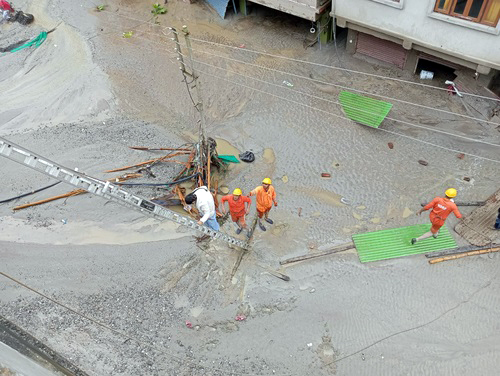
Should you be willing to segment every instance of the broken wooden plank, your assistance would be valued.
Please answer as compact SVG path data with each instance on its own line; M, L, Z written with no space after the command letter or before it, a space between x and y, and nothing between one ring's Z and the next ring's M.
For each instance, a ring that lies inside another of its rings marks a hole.
M247 240L248 244L249 244L254 234L256 225L257 225L258 219L257 215L256 214L250 227L250 229L247 234ZM241 253L239 254L231 274L231 279L235 274L241 262L244 255L247 251L248 250L244 250L239 252Z
M106 173L115 172L126 170L137 167L140 167L149 164L164 161L167 159L175 157L175 156L189 154L186 152L178 152L176 153L170 154L159 158L153 159L133 165L127 166L105 171Z
M276 277L285 281L290 281L290 277L289 276L277 271L272 269L272 268L266 266L259 263L256 263L257 266L263 269L270 274Z
M78 189L66 193L64 194L33 202L17 206L13 208L14 211L19 210L30 207L35 206L42 204L60 199L82 194L87 192L86 190Z
M458 247L450 250L440 251L429 253L424 255L428 258L431 258L457 254L469 251L473 251L485 249L485 246L466 245L468 246L466 246ZM500 244L496 243L494 243L489 246L492 247L500 247Z
M353 249L355 249L354 243L350 242L337 246L325 251L315 253L299 256L284 260L280 261L280 265L284 265L297 262L315 258L324 256Z
M495 247L497 248L491 248L485 249L466 252L451 255L438 258L436 258L429 260L429 264L433 264L445 261L458 259L461 258L478 255L491 253L498 252L500 251L500 247Z
M193 149L183 148L154 148L135 146L130 146L128 147L135 150L148 151L184 151L191 152L192 150Z
M61 195L56 196L45 199L38 201L25 204L14 207L13 210L20 210L26 208L43 204L49 202L64 198L66 198L82 194L88 192L84 190L78 189L79 190L74 190ZM142 176L142 174L135 173L131 174L128 174L121 176L115 178L107 179L108 182L113 182L117 183Z

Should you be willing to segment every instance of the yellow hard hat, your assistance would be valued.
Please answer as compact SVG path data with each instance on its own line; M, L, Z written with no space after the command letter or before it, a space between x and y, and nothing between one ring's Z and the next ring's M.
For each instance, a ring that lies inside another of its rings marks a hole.
M450 188L445 191L445 195L450 198L456 197L457 193L457 190L454 188Z
M272 182L270 178L264 178L262 182L264 184L270 184L268 185L272 184Z
M238 196L242 195L242 190L240 188L236 188L235 190L234 188L233 195L237 195Z

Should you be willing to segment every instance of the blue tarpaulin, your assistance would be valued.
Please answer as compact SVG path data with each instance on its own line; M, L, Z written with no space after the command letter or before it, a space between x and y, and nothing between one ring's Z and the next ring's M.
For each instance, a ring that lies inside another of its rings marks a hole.
M227 7L228 5L231 0L206 0L217 12L224 20ZM235 4L234 0L232 0L234 8L236 12Z

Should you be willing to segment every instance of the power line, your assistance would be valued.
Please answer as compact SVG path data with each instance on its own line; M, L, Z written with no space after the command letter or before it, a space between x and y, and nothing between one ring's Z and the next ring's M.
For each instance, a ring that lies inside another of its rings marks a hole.
M416 82L405 80L353 70L341 67L337 67L329 65L291 58L280 55L269 54L264 52L249 49L245 48L245 49L205 40L191 37L190 39L198 42L212 44L227 48L264 55L277 58L298 62L305 64L309 64L347 72L350 73L355 73L383 79L391 80L408 84L421 86L449 92L447 88L442 88ZM165 29L173 29L169 26L161 27L157 24L151 23L149 19L145 21L137 18L123 15L119 13L103 10L99 13L104 13L148 24L160 28L163 34ZM470 93L462 92L463 96L464 95L500 102L500 99L488 97ZM470 117L472 119L483 122L495 124L500 124L497 123ZM403 103L411 104L419 106L424 106L413 103L400 100ZM142 32L157 36L157 34L144 31ZM450 112L453 114L466 117L466 115L462 115ZM385 97L392 100L398 100L394 98ZM369 93L380 97L384 97L380 95ZM438 109L433 110L442 111ZM287 0L293 2L293 0ZM354 91L354 89L349 89Z
M227 48L258 54L298 62L305 64L309 64L341 71L363 75L400 82L412 85L416 85L448 92L448 89L411 81L399 79L391 77L373 74L349 69L341 67L337 67L329 65L291 58L280 55L269 54L264 52L249 49L245 48L245 49L196 38L191 37L190 39L198 42L212 44ZM101 13L106 13L111 15L149 24L160 28L162 32L166 29L172 29L168 26L164 27L160 27L160 25L132 17L123 15L119 13L102 10ZM464 95L500 102L500 99L488 97L470 93L462 92L463 96ZM484 122L488 122L480 119L472 118L473 119ZM144 32L153 35L157 35L153 33L149 33L144 31ZM390 98L394 101L398 99ZM460 116L466 116L464 115L456 114ZM490 123L497 124L499 123L490 122ZM376 93L371 95L377 95ZM410 101L408 104L412 104ZM290 1L294 0L287 0Z
M438 145L422 140L405 135L395 132L380 128L375 128L378 130L404 137L410 139L450 151L467 155L474 157L498 163L500 163L500 161L491 159L449 148ZM308 107L315 110L324 112L333 116L339 117L343 119L350 120L345 117L334 114L330 112L319 109L318 108L294 101L263 91L244 85L228 80L227 79L204 72L210 76L221 79L234 84L249 88L249 89L261 92L269 95L274 96L283 100L290 101L293 103ZM256 64L247 63L240 60L228 58L227 59L236 61L252 65ZM272 69L270 68L264 67L257 65L255 66L266 69ZM420 126L420 127L431 130L431 129L426 127ZM482 142L477 140L471 139L475 142ZM276 71L287 74L288 72ZM303 78L310 79L310 78L299 76ZM463 136L453 135L459 137L465 137ZM136 20L138 19L131 18L130 19ZM150 41L149 39L141 38ZM326 99L321 98L322 101ZM199 50L195 51L203 52ZM497 144L491 144L497 146ZM310 95L305 93L303 94Z
M275 97L280 99L286 101L318 111L336 117L346 120L351 120L343 116L332 113L328 111L323 110L316 107L312 106L286 98L261 90L254 88L250 86L238 83L219 76L214 75L207 72L199 71L201 73L205 74L209 76L223 80L233 84L241 86L255 91ZM485 157L480 156L462 151L445 147L440 145L435 144L409 136L388 130L381 128L374 128L374 129L407 138L415 141L424 143L435 147L454 152L489 161L496 163L500 163L500 160L496 160Z
M236 47L210 41L194 38L190 38L194 41L211 44L223 47L251 53L258 54L300 63L305 64L309 64L321 67L353 73L389 80L400 82L411 85L416 85L433 89L448 91L448 88L442 88L416 82L404 80L396 78L368 73L354 70L347 69L319 63L311 62L303 60L290 58L280 55L276 55L254 50L243 48ZM470 93L460 92L464 95L495 101L500 102L500 99L488 97Z
M292 73L247 62L241 60L223 56L197 49L193 49L193 51L232 61L279 73L315 82L356 92L390 100L418 107L461 117L480 122L496 125L500 125L500 123L485 120L466 115L453 112L419 104L399 99L357 89L312 78Z
M173 358L183 364L187 364L204 369L221 372L221 370L209 366L205 366L174 354L156 346L150 342L147 342L119 330L113 328L108 325L74 309L65 304L60 302L28 285L5 273L0 271L0 275L1 275L17 284L38 295L67 310L76 315L116 334L129 340L134 341L142 345L156 350L164 354ZM246 373L234 371L230 371L231 374L251 376L262 376L262 374ZM277 374L273 373L273 376L290 376L287 374Z
M356 92L403 103L408 105L412 105L418 107L465 118L479 122L496 125L500 125L499 123L477 118L470 116L419 104L366 91L352 88L296 74L262 66L260 65L250 63L240 60L214 54L202 50L194 49L193 50L216 57L225 59L276 72L308 80L315 82ZM139 22L141 22L139 25L147 23L156 27L159 27L159 25L152 23L148 20L146 21L131 17L125 16L115 13L103 10L102 12L122 17ZM444 90L448 91L448 89L434 87L434 86L422 84L404 80L394 79L402 82L421 85L436 89ZM160 27L160 30L165 36L173 32L172 28L167 26L168 27ZM235 49L239 51L252 51L254 50L243 49L212 42L215 44ZM286 59L291 59L287 57L262 53L260 54L279 57ZM160 35L140 30L141 32L156 36ZM372 75L381 78L393 79L394 78L384 76ZM297 60L305 63L316 64L300 60ZM164 32L166 29L170 29L168 34ZM191 38L192 40L201 41L196 38ZM150 39L138 37L141 39L148 40ZM462 93L468 95L472 95L474 94ZM151 40L149 40L154 43L159 43ZM213 43L208 41L204 41L208 43ZM332 68L337 68L330 66L326 66ZM364 74L362 71L358 73ZM261 53L256 51L255 51L255 53ZM483 97L489 99L493 98Z
M359 108L355 106L346 105L342 105L340 102L327 99L311 94L299 90L295 90L289 87L280 85L256 78L254 77L248 76L232 70L227 70L227 69L193 59L195 62L239 75L246 78L264 83L270 85L275 86L281 89L287 89L299 94L304 95L320 100L343 106L344 107L350 108L358 112L365 113L365 118L370 115L376 115L375 113L364 110ZM500 147L500 144L491 143L486 141L483 141L459 135L436 129L429 128L421 125L408 122L401 120L396 119L389 117L385 118L389 120L407 125L416 127L428 130L434 132L440 133L474 142L481 143L492 146Z

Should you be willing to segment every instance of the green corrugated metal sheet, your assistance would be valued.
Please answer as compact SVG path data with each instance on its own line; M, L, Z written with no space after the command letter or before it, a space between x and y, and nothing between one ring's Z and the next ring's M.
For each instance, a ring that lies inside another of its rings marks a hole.
M418 242L413 246L410 239L418 237L430 230L430 223L411 226L353 235L352 237L361 262L368 262L394 258L440 250L452 249L456 247L456 242L450 234L446 226L443 226L437 239L431 237Z
M393 104L386 102L377 100L367 97L345 91L342 91L339 96L339 100L347 117L354 121L371 127L378 128L391 109Z

